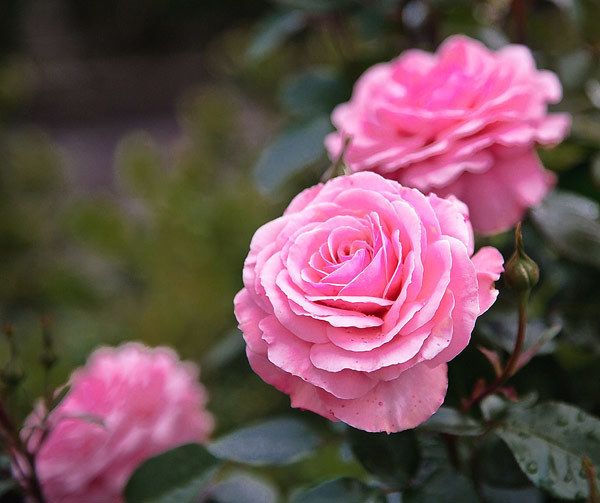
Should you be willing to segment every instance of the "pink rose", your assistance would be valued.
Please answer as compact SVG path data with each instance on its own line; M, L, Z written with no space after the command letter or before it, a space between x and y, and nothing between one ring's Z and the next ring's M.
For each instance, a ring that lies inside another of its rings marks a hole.
M361 173L337 178L302 192L293 200L283 216L262 226L254 235L243 273L244 287L235 297L235 313L247 344L247 356L254 371L267 382L291 396L291 406L312 411L363 430L395 432L417 426L433 414L443 402L447 387L447 362L466 348L477 317L493 303L498 292L492 288L502 269L502 257L495 248L486 247L473 256L473 239L466 206L453 197L443 199L433 195L428 196L372 173Z
M50 431L37 456L37 473L47 502L102 503L123 501L121 494L130 476L143 461L159 453L185 443L206 441L213 427L213 418L205 409L208 394L198 380L198 369L192 364L180 362L174 352L167 348L150 349L134 342L112 349L103 347L92 354L86 366L76 371L70 379L70 390L59 406L51 412L48 422ZM39 445L40 431L38 427L44 412L40 406L28 419L22 433L32 449Z
M333 110L332 121L338 131L327 136L326 145L332 159L339 155L344 136L352 139L345 155L345 162L353 172L369 170L423 191L433 191L443 196L453 194L468 205L474 230L490 234L508 229L521 219L526 209L539 203L555 183L555 176L543 168L535 152L535 145L554 145L564 138L570 126L568 114L547 114L547 104L561 100L562 89L556 75L548 71L538 71L529 49L519 45L509 45L494 53L480 43L464 36L454 36L445 41L435 55L419 50L408 50L395 60L373 66L356 83L352 99Z

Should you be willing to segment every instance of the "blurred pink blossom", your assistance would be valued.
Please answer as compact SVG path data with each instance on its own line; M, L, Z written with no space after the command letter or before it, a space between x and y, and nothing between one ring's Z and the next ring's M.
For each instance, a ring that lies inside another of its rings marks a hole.
M433 191L442 196L453 194L467 204L475 232L490 234L508 229L521 219L526 209L539 203L555 183L555 176L543 168L535 150L536 145L556 145L567 135L570 125L568 113L547 114L547 104L559 102L563 92L555 73L537 70L529 48L511 44L495 52L491 51L479 42L464 36L453 36L446 40L435 54L409 49L393 61L372 66L357 82L351 100L333 111L332 121L337 130L326 138L326 145L332 160L339 156L345 136L352 139L343 159L353 172L369 170L426 192Z
M143 461L157 454L185 443L206 441L213 428L213 418L205 409L207 394L204 387L198 382L198 368L192 364L179 361L173 350L162 347L153 349L136 343L129 343L116 348L102 348L94 352L85 366L75 371L69 382L70 388L64 399L48 416L49 432L37 456L37 473L47 502L80 503L123 502L121 494L130 476ZM45 410L40 405L26 422L21 436L29 439L30 450L37 449L41 437L40 426Z

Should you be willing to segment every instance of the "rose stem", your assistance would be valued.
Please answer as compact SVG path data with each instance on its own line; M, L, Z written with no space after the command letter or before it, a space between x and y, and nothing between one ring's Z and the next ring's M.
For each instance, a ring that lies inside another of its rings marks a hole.
M520 295L518 313L518 330L515 345L511 355L502 372L492 383L465 401L462 406L462 411L466 412L470 410L472 406L478 403L486 397L498 390L516 371L519 358L523 348L526 333L527 315L527 303L530 292L524 292Z

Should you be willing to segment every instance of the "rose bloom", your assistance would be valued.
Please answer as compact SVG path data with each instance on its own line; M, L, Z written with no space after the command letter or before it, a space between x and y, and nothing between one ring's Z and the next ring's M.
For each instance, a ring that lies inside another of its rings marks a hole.
M442 403L447 389L447 363L466 347L477 317L491 306L498 292L492 287L502 270L502 257L496 249L487 246L473 256L473 237L466 206L455 198L442 199L433 194L428 196L370 172L339 177L304 191L292 201L283 216L259 228L253 238L243 272L244 287L235 297L235 313L247 344L247 355L252 368L262 379L291 396L291 406L310 410L332 420L340 420L361 430L394 432L415 427L432 415Z
M547 104L561 100L562 88L554 73L537 70L530 51L525 46L509 45L494 53L480 43L464 36L452 36L433 54L418 50L409 50L390 62L376 65L366 71L356 84L351 100L335 108L331 119L337 130L326 138L326 146L332 159L339 157L345 137L351 138L343 159L353 172L369 170L423 191L433 191L442 196L453 194L467 204L474 229L482 234L491 234L508 229L522 218L526 209L539 203L555 183L555 176L543 168L535 151L535 145L554 145L564 138L570 126L568 114L547 114Z
M130 476L143 461L162 452L186 443L205 441L213 428L213 418L205 409L208 394L198 380L198 369L193 364L180 362L174 352L167 348L149 348L132 342L117 348L101 348L92 354L86 366L74 372L69 382L70 388L62 402L50 413L47 424L50 430L36 458L37 475L47 502L83 503L123 502L121 494ZM41 420L44 413L43 407L39 407L28 419L22 433L23 438L28 439L31 450L39 446Z

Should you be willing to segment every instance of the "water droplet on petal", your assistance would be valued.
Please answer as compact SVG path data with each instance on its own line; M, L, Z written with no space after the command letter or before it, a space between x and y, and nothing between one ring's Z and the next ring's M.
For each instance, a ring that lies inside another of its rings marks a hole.
M528 473L533 474L537 473L538 469L538 466L536 462L535 461L531 461L526 465L526 469Z

